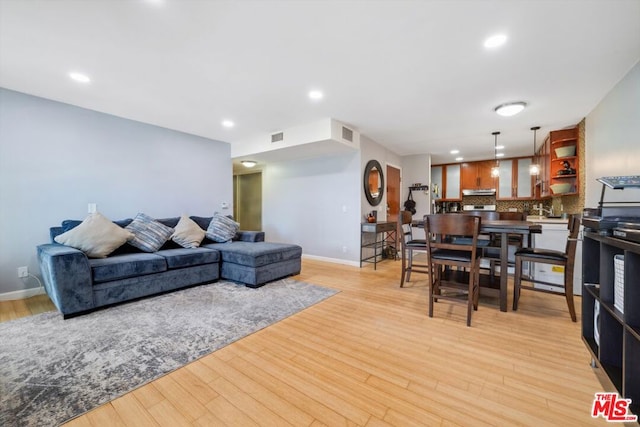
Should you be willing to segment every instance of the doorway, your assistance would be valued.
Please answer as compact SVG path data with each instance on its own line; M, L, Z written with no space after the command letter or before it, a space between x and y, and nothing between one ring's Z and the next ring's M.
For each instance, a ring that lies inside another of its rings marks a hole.
M401 197L401 172L400 168L387 164L386 168L387 184L387 221L397 222L399 217Z
M260 172L248 174L234 175L233 182L234 219L240 224L240 229L250 231L262 231L262 225L261 221L262 211L262 174Z

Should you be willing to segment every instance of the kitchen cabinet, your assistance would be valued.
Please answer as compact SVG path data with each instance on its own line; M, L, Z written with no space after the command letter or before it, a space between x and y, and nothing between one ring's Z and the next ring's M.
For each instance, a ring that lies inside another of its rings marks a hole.
M571 195L578 194L579 190L579 180L578 135L578 128L554 131L550 132L549 140L550 140L550 187L552 195ZM568 190L563 191L556 190L560 186L568 187Z
M460 172L460 164L448 164L446 165L437 165L431 167L431 183L430 187L432 192L432 196L434 200L443 201L461 201Z
M536 194L541 198L546 198L554 196L573 195L578 194L579 190L579 158L578 127L574 128L558 130L550 132L537 154L539 162L541 166L541 172L536 182Z
M496 188L496 180L491 175L491 168L496 165L494 160L488 160L490 161L467 162L461 164L461 186L463 190L494 189Z
M640 288L636 279L640 274L640 245L612 237L603 236L595 232L585 232L583 243L583 285L582 308L582 338L591 355L596 372L605 389L610 389L611 384L623 398L631 400L630 410L636 415L640 414L640 309ZM622 296L622 307L617 303ZM623 264L615 263L622 258Z
M523 199L528 200L533 198L533 189L532 184L533 180L529 172L529 168L533 160L529 157L525 158L519 158L500 160L499 167L499 173L496 197L499 200L514 200Z

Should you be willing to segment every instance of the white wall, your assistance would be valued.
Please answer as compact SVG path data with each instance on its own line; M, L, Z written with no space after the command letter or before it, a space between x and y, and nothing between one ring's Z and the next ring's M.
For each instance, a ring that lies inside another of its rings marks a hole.
M370 205L364 194L364 171L369 160L377 160L381 165L384 173L385 187L387 182L386 171L388 164L402 168L402 161L400 157L366 136L361 134L360 144L361 156L359 184L361 204L361 215L360 220L363 221L368 213L374 210L378 211L378 218L381 222L386 219L386 199L387 201L386 187L381 203L374 207ZM403 182L404 182L404 170L401 170Z
M600 177L622 175L640 175L640 61L630 71L604 98L586 118L586 128L585 132L586 146L586 192L585 207L596 207L599 201L602 185L595 180ZM627 190L607 190L605 194L605 201L621 201L640 200L640 189L629 189Z
M359 151L346 154L268 164L263 171L263 227L267 241L293 243L302 246L304 256L326 259L356 265L359 260L360 231L360 186L361 175Z
M182 213L205 216L221 210L221 202L227 202L232 213L232 169L229 144L198 137L4 89L0 89L0 294L37 287L35 279L17 279L17 266L28 266L31 273L40 275L36 257L36 245L49 242L48 228L68 218L83 219L87 214L87 203L97 203L98 210L111 219L122 219L144 212L154 217L178 216Z
M403 205L408 196L408 187L415 183L420 183L423 185L429 185L429 190L425 191L413 191L413 198L416 203L416 213L412 218L421 220L423 216L430 213L430 197L429 192L431 188L430 179L430 169L431 161L429 154L406 156L402 158L403 172L403 201L400 208L403 209Z

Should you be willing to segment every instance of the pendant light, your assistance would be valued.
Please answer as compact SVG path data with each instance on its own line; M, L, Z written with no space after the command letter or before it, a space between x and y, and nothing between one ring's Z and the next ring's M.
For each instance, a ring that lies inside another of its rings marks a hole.
M495 178L500 176L499 175L499 163L497 159L497 136L501 133L498 131L494 132L492 132L492 135L494 135L494 154L495 166L491 168L491 177Z
M530 165L529 169L530 175L535 176L539 175L541 169L540 165L536 162L536 134L538 129L539 131L540 127L541 126L535 126L530 129L534 131L533 144L533 163Z

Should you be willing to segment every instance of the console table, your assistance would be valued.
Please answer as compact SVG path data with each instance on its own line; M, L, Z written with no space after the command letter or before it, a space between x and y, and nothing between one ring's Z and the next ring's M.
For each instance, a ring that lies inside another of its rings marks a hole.
M381 258L384 254L384 248L388 246L394 248L394 259L396 258L397 250L397 222L384 221L373 223L361 223L361 230L360 265L361 268L363 262L374 263L374 270L376 269L379 255ZM365 249L372 249L374 254L365 256ZM373 235L373 242L367 237Z

